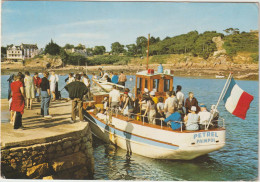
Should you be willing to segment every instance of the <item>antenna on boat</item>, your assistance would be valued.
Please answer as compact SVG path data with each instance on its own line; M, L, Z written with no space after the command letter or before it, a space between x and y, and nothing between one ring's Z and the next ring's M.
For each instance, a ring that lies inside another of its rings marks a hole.
M148 67L149 55L149 46L150 34L148 34L148 38L147 51L147 64L146 68L148 71Z

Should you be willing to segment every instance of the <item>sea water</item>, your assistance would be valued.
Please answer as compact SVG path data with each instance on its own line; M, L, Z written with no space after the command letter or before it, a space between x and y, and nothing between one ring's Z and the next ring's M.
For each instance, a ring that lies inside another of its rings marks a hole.
M197 158L193 160L186 161L176 160L162 160L152 159L135 154L129 155L125 150L118 148L112 148L98 139L94 138L93 143L95 163L95 170L94 179L103 180L182 180L190 180L197 181L202 180L211 181L258 180L258 136L258 81L246 81L236 80L237 84L244 90L255 97L249 109L245 120L235 117L226 110L222 100L218 108L221 117L225 118L226 134L226 143L225 147L219 150ZM222 79L208 79L192 78L174 77L174 87L181 84L182 90L186 97L191 90L199 103L204 103L209 110L212 104L216 104L226 80ZM8 75L1 75L1 98L7 98L8 82L7 83ZM135 76L128 76L126 86L132 91L135 84ZM65 86L65 80L68 76L59 76L59 91ZM62 97L68 97L68 93L63 89L61 92ZM134 81L129 81L131 77Z

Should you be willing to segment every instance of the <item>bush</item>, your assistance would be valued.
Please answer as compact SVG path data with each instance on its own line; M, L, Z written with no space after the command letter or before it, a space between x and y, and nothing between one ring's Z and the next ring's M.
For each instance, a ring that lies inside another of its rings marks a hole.
M258 63L259 61L259 54L251 54L251 59L252 57L253 62Z

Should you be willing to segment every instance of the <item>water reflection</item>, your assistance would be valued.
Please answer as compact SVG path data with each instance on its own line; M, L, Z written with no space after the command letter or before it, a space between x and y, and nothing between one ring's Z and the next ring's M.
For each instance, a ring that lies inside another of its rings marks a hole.
M131 134L133 130L133 126L131 122L127 122L127 124L125 130L127 132L124 132L126 144L127 152L128 155L131 155L132 153L131 144L130 139L131 141L132 134Z

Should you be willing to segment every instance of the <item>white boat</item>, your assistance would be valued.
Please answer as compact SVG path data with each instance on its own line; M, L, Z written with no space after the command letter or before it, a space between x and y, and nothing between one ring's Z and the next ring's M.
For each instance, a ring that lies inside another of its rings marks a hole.
M225 78L225 76L223 75L217 75L214 77L219 78Z
M90 110L84 113L84 117L90 124L92 133L103 141L114 144L130 153L135 153L144 156L157 159L175 159L190 160L202 155L221 149L225 144L225 136L224 119L222 127L219 127L207 130L188 131L182 129L179 131L173 130L170 128L162 125L162 120L160 126L146 123L144 121L140 121L137 114L134 119L117 114L112 116L111 112L107 112L107 114L100 113L96 113L96 111ZM173 91L173 70L163 71L161 64L155 73L153 69L149 69L147 64L147 70L136 73L135 88L135 98L140 98L144 92L145 88L151 91L155 91L155 97L166 97L166 91ZM104 98L109 96L107 91L99 82L93 81L102 88L101 92L97 91L93 92L93 99L96 104L101 104ZM83 106L85 109L88 103L85 103ZM146 54L149 55L149 48ZM149 37L148 39L148 48L149 46Z
M110 123L108 122L109 116L99 113L96 115L90 112L84 115L85 119L89 121L92 133L102 140L109 143L109 141L130 153L132 152L144 156L157 159L175 159L190 160L202 155L221 149L225 144L225 128L217 128L213 130L184 131L175 131L170 128L153 125L132 120L128 121L127 117L113 117Z
M154 125L133 119L120 115L116 115L112 116L108 114L96 113L92 111L87 111L84 115L85 119L90 123L91 130L94 135L106 142L110 142L131 153L132 152L144 156L157 159L175 159L190 160L202 155L218 150L225 146L225 128L221 127L208 130L189 131L185 130L177 131L165 126ZM138 96L143 93L145 87L151 90L156 90L156 97L165 97L165 89L172 91L173 85L173 75L169 74L159 73L148 74L148 71L143 71L136 74L136 79L135 96ZM104 97L108 97L108 93L94 93L94 99L97 104L100 104ZM223 126L224 126L224 119L223 121Z

